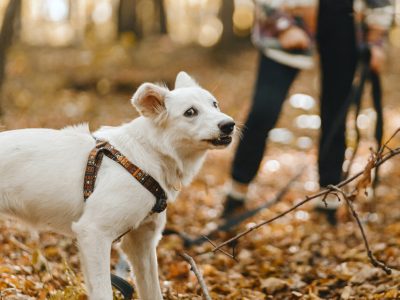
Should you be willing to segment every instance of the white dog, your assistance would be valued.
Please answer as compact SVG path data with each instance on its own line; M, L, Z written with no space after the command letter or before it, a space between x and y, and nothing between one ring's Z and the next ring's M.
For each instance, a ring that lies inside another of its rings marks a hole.
M105 157L97 175L96 185L93 193L84 203L83 196L83 180L89 153L95 146L95 141L87 126L81 125L60 130L44 129L28 129L0 132L0 213L17 218L31 225L42 227L77 238L87 291L91 300L112 299L112 291L110 279L110 251L113 240L131 228L123 237L121 247L132 264L140 299L156 300L162 299L158 278L156 248L165 224L166 212L149 214L155 202L155 197L117 163ZM170 91L165 87L149 83L142 84L132 98L132 103L142 115L129 123L116 127L104 127L93 134L96 138L108 141L131 161L153 177L165 191L170 202L176 199L180 185L188 185L201 167L208 149L225 147L231 142L235 124L231 118L220 111L216 99L207 91L203 89L186 73L180 72L176 78L175 89Z

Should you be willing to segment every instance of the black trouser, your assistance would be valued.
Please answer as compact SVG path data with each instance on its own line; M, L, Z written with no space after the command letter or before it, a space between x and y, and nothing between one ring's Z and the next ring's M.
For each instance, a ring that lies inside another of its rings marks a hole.
M236 181L243 183L248 183L255 177L261 162L264 152L268 133L275 125L288 91L299 70L278 63L260 54L259 68L252 105L243 130L243 137L238 146L235 156L232 169L232 178Z
M345 147L345 119L339 115L343 113L343 106L347 101L354 75L357 57L356 53L354 23L352 12L352 1L346 0L320 0L318 27L318 40L321 63L321 98L320 104L321 126L320 153L318 162L321 186L338 183L341 178ZM265 148L265 144L268 133L275 125L288 91L296 75L298 70L275 62L261 54L257 80L251 109L245 124L243 138L239 144L235 156L232 169L232 178L236 181L243 183L248 183L255 177L261 162ZM324 146L327 142L329 142L329 147Z
M345 111L356 67L357 59L357 53L354 22L353 15L353 0L320 0L317 38L320 56L321 78L321 104L320 108L321 120L321 131L318 163L321 186L338 183L341 179L345 148L345 119L341 114Z

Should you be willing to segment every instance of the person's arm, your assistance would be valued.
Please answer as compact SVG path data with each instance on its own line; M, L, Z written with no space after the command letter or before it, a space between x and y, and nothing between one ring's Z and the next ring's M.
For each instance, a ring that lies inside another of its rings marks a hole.
M367 31L365 36L366 42L370 45L371 51L371 69L376 72L380 72L383 66L386 56L383 47L384 41L387 35L389 29L393 22L394 8L391 0L365 0L367 7L364 14L365 18L364 19Z
M367 26L367 34L366 38L368 43L375 45L381 45L393 21L394 11L394 7L391 0L365 0L367 7L364 13L365 17L364 21Z
M257 0L256 3L256 16L258 20L264 24L264 26L267 26L271 34L277 36L288 29L295 24L295 20L290 14L285 12L283 5L284 1Z
M309 47L310 43L310 38L303 28L299 27L292 13L292 9L286 9L285 5L285 1L280 1L258 0L257 2L256 19L259 23L261 31L264 29L268 31L268 35L276 37L283 49L305 49Z
M281 33L278 37L280 43L283 49L288 49L286 50L295 49L306 49L309 47L310 43L310 39L309 37L304 30L298 27L298 26L293 25L286 30L287 31L281 32Z

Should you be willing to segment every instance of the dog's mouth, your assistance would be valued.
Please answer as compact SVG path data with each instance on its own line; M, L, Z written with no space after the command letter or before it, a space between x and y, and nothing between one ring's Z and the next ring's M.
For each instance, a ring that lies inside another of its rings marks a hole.
M219 136L218 138L214 139L205 140L215 146L225 146L229 145L232 141L232 136L225 135L223 136Z

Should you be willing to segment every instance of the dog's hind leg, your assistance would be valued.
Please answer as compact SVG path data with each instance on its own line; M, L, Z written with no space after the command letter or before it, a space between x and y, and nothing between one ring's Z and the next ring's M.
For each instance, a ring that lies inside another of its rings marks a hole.
M156 249L158 242L161 237L161 233L165 223L165 213L160 214L157 218L161 219L155 222L147 223L142 225L138 228L130 232L123 237L121 248L124 251L132 265L140 298L142 300L159 300L163 299L160 287L158 275L158 269Z
M101 230L94 224L82 217L78 222L73 224L73 229L76 234L80 255L82 270L84 273L85 283L90 300L111 300L113 299L110 275L110 258L111 246L113 238L108 233Z

